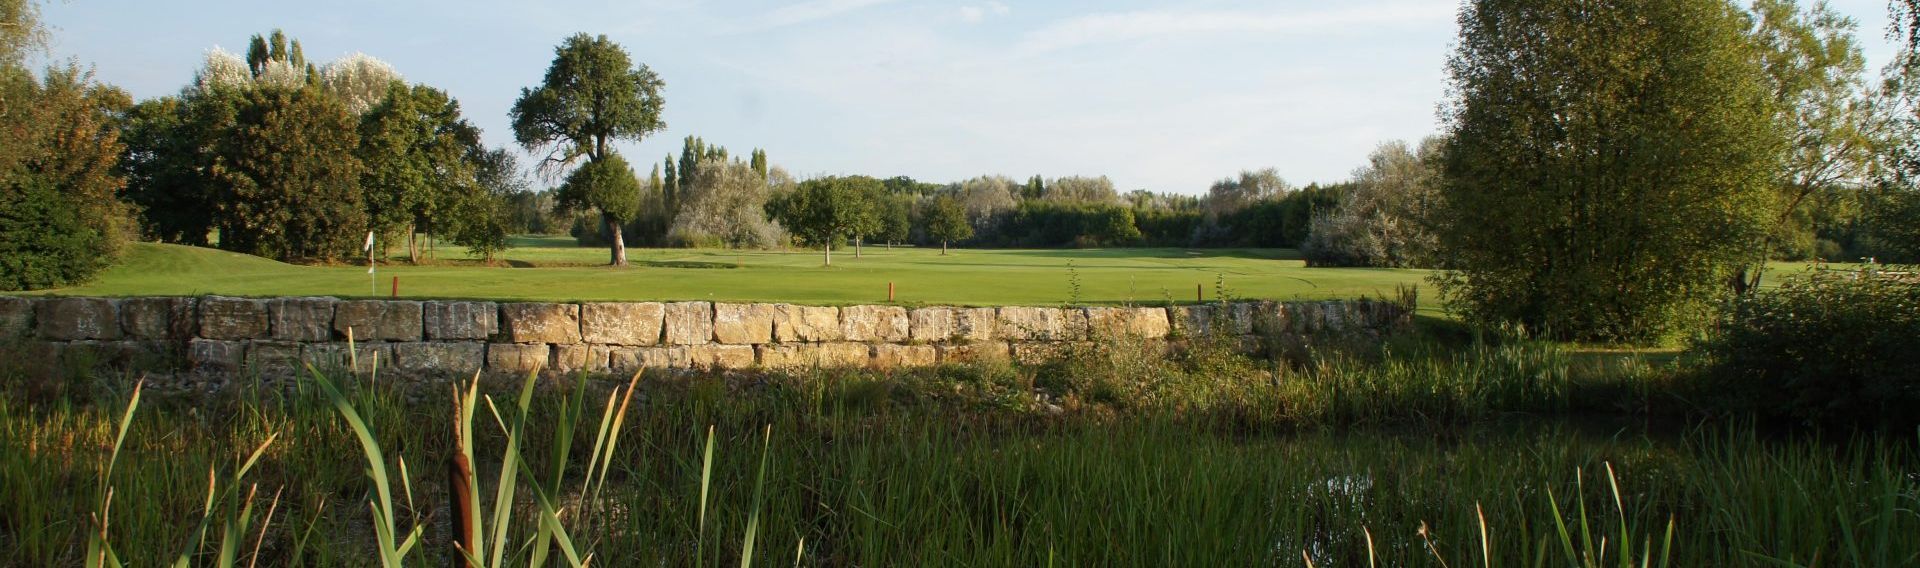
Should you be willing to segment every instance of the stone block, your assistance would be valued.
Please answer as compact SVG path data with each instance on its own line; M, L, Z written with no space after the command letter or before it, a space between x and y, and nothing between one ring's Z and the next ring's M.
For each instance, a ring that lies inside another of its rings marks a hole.
M500 311L498 305L492 302L466 301L434 301L423 303L424 333L428 340L488 340L500 332Z
M120 304L120 315L122 331L127 338L154 340L184 340L193 336L198 326L196 311L197 302L196 298L180 297L125 298Z
M802 306L789 304L776 304L774 308L774 337L776 341L784 343L793 342L820 342L837 341L841 340L839 307Z
M728 344L763 344L772 342L776 310L772 304L739 304L715 303L714 308L713 336L717 342Z
M274 340L309 342L320 342L332 339L335 306L339 301L333 298L314 297L310 298L276 298L268 301L268 306L271 335ZM356 333L360 333L360 329L356 328Z
M34 319L39 337L46 340L65 341L95 339L108 340L117 339L121 336L115 301L102 298L48 298L36 300Z
M1016 341L1057 341L1074 337L1076 329L1084 331L1085 321L1084 311L1076 309L1070 311L1080 315L1071 319L1066 309L1038 307L1003 307L998 309L997 334L1003 338Z
M492 343L486 346L486 368L488 372L522 374L539 371L547 368L550 355L550 346L545 344L526 344Z
M486 344L478 342L413 342L393 344L393 366L402 371L441 373L464 376L480 371L485 363Z
M1011 352L1009 344L1002 342L978 342L969 344L939 346L940 363L962 364L992 362L1002 362L1010 360Z
M706 344L685 347L692 368L711 370L737 370L751 368L756 364L755 347L750 345Z
M909 312L910 332L912 341L927 342L944 342L952 340L958 333L958 314L956 309L948 307L928 307L914 309Z
M1153 308L1091 307L1084 309L1090 331L1090 338L1098 339L1119 338L1141 338L1154 339L1167 337L1171 328L1166 309Z
M573 344L581 342L580 306L576 304L542 303L500 303L500 319L506 341L517 343Z
M871 366L882 369L888 369L933 366L939 361L938 349L930 345L912 345L878 344L873 346Z
M616 347L609 348L609 366L611 371L617 373L630 373L644 369L681 369L689 367L691 363L688 348L679 346L667 347Z
M26 298L14 297L0 297L0 340L26 336L33 328L33 303Z
M554 344L548 360L548 368L559 372L603 372L607 370L608 359L604 356L608 353L603 349L596 352L592 346L584 344ZM602 356L597 360L593 357L597 353Z
M351 370L356 372L371 371L377 366L381 368L391 367L394 363L394 345L380 342L356 342L350 357L348 350L348 343L342 342L310 343L302 345L302 360L322 370Z
M336 307L333 327L337 337L346 338L350 328L354 341L420 341L423 337L423 315L422 302L402 300L356 300L339 302Z
M60 350L59 356L72 366L124 368L142 371L160 370L167 357L167 345L165 341L143 340L101 341L95 340L82 340L65 343Z
M1036 365L1059 361L1065 358L1073 349L1091 346L1083 342L1029 342L1012 344L1012 355L1014 360L1024 365Z
M244 361L246 347L245 342L201 339L192 339L188 345L188 357L190 365L194 371L222 373L238 371Z
M658 344L661 340L665 307L662 303L588 303L581 306L580 324L582 340L588 343L634 346L650 346Z
M851 306L840 309L840 318L842 339L846 341L865 342L903 342L909 338L910 324L907 312L904 308L895 306Z
M1254 333L1258 307L1255 303L1247 302L1235 302L1237 303L1182 306L1171 308L1170 322L1180 335L1191 337L1219 333L1230 335L1244 335Z
M664 333L665 343L671 345L704 345L712 342L714 335L713 307L710 302L677 302L665 304Z
M997 325L998 317L996 308L956 308L955 313L955 340L967 342L991 341L997 338Z
M865 367L871 363L870 345L858 343L825 343L821 344L787 344L765 345L759 347L760 364L765 368L780 369Z
M268 338L270 329L266 300L209 296L199 300L199 336L208 339L231 340Z
M245 353L246 369L253 372L277 375L284 375L304 369L302 357L302 347L301 343L266 340L256 340L247 343Z

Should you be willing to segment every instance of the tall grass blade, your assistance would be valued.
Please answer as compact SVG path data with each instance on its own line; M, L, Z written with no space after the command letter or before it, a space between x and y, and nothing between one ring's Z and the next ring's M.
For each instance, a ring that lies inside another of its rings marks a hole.
M756 479L752 510L750 512L744 540L740 566L746 568L751 566L753 557L763 499L767 465L770 446L771 425L766 425L763 436L763 450Z

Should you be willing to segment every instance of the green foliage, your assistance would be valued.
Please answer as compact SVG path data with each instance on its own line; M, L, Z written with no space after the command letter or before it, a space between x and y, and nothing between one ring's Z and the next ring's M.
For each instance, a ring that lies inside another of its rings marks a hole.
M459 103L437 89L422 85L409 86L397 81L389 86L386 97L361 119L358 155L365 167L362 184L370 228L387 236L386 242L394 241L393 237L412 234L417 226L434 233L442 224L457 225L453 217L481 190L475 178L475 157L479 152L479 131L461 117Z
M885 190L879 180L862 176L845 177L832 176L803 181L791 192L768 204L767 211L802 244L827 249L850 238L871 230L876 219L873 200Z
M523 88L510 113L516 140L532 152L547 148L547 162L567 165L582 157L595 161L611 152L609 144L616 140L638 140L667 126L659 117L665 102L659 92L665 85L647 65L633 65L626 50L603 35L596 37L581 33L566 39L556 50L555 58L538 88Z
M1700 348L1709 385L1701 390L1729 399L1742 409L1819 424L1879 425L1898 430L1920 424L1912 410L1920 405L1920 275L1913 266L1851 270L1824 270L1793 278L1777 289L1763 291L1738 299Z
M0 162L0 290L23 290L66 286L87 281L119 256L128 215L116 194L124 185L116 165L122 150L111 114L127 105L125 93L93 81L90 76L73 67L48 69L43 80L13 65L0 65Z
M296 89L261 87L239 93L233 97L233 129L215 142L211 152L215 157L214 178L221 183L211 211L223 249L283 260L329 260L353 256L360 249L367 226L360 184L363 167L355 155L359 145L354 118L333 98L312 87Z
M558 188L557 203L561 208L571 210L597 210L608 222L617 224L630 218L639 210L639 181L624 158L617 154L608 154L600 159L588 162L570 173L563 184Z
M967 221L966 212L957 199L948 195L942 195L934 199L925 216L925 223L929 237L941 243L943 255L949 242L966 240L973 235L973 226Z
M1020 204L1006 224L1000 228L998 239L1002 244L1021 247L1065 247L1088 248L1129 246L1139 241L1141 234L1135 223L1134 212L1130 206L1112 203L1028 201Z
M516 225L516 215L521 214L517 203L536 195L529 191L513 154L503 148L478 151L469 157L476 165L473 189L457 197L452 214L447 216L452 226L453 241L468 248L470 253L492 263L500 253L509 248L508 234L532 232Z
M139 209L141 230L149 238L163 242L206 246L213 227L207 212L217 188L208 173L213 161L201 149L220 137L217 132L229 125L231 107L221 108L223 101L209 100L217 97L164 97L141 101L121 116L121 137L126 149L119 163L127 181L122 196Z
M1435 206L1443 141L1430 137L1415 151L1398 141L1381 144L1369 158L1369 165L1356 171L1350 188L1342 196L1338 206L1315 215L1307 239L1299 245L1311 266L1365 266L1406 268L1433 266L1435 242L1426 214Z
M1463 10L1458 50L1448 65L1455 99L1444 109L1449 136L1439 210L1441 252L1451 270L1437 279L1444 297L1463 318L1478 325L1515 324L1560 338L1612 341L1651 341L1686 328L1725 290L1735 267L1748 261L1773 209L1781 135L1739 11L1720 0L1627 0L1618 2L1541 4L1514 0L1478 0Z

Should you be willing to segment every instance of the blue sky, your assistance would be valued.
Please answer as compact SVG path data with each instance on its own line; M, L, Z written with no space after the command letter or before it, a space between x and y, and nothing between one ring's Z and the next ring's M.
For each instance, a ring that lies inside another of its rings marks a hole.
M1120 188L1193 193L1242 169L1275 167L1296 184L1342 180L1383 140L1420 138L1434 132L1458 3L1444 0L1193 1L851 0L770 1L602 0L589 2L352 0L323 2L67 0L46 4L42 17L54 29L53 56L95 66L99 77L143 98L174 93L187 83L206 51L216 45L240 53L251 35L279 27L301 40L310 60L325 61L357 51L387 60L410 80L450 91L493 145L513 145L506 114L520 88L538 83L559 40L578 31L608 35L666 79L666 131L621 149L644 172L693 133L743 155L752 147L766 148L774 162L802 177L827 174L909 175L925 181L953 181L977 175L1109 175ZM1885 0L1838 0L1833 6L1859 21L1870 64L1876 70L1890 57Z

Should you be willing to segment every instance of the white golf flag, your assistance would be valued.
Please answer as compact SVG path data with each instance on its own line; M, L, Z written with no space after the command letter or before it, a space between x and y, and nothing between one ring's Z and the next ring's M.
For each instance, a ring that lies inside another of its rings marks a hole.
M367 236L365 243L363 247L363 251L370 252L374 243L374 232L370 231Z

